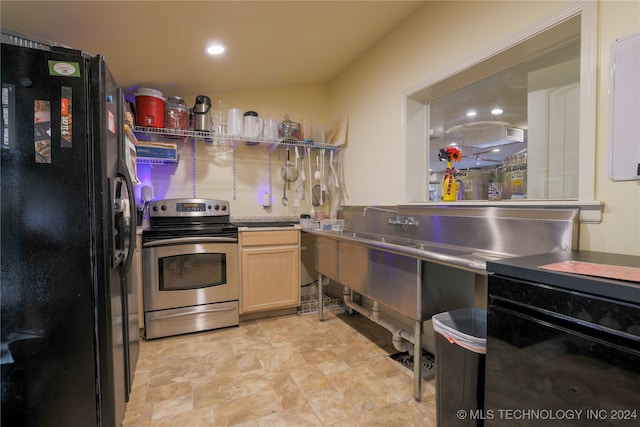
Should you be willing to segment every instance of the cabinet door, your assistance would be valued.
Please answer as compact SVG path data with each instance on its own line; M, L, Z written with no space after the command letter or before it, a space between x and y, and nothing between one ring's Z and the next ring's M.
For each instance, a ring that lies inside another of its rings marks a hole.
M299 271L299 246L285 246L253 247L242 249L242 305L243 313L284 308L297 307L300 302Z
M338 282L338 242L335 240L322 237L316 237L316 270L320 273Z

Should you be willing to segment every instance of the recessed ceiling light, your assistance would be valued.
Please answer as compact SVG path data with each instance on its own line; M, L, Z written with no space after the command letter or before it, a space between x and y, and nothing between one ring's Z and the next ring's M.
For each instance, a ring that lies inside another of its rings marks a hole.
M474 117L478 114L477 113L475 110L471 110L466 113L467 117Z
M500 152L500 149L498 148L496 148L491 151L493 152Z
M491 110L491 114L494 115L501 115L503 112L504 111L500 108L495 108Z
M457 146L459 144L456 142L451 142L449 145L453 147L453 146Z
M225 50L224 46L223 46L219 44L213 44L208 46L205 50L209 55L218 55L224 52Z

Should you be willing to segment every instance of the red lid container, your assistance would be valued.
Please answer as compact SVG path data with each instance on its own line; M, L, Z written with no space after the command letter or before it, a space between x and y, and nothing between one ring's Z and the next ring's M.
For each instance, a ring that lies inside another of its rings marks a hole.
M164 126L165 101L162 92L148 88L140 88L135 92L136 116L136 125L141 126L163 128Z

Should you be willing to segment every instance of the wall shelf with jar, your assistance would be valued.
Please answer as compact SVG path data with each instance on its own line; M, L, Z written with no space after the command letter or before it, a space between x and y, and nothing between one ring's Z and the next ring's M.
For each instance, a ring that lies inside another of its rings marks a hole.
M276 139L261 137L253 137L249 138L236 135L229 135L197 130L187 130L151 127L134 126L134 131L139 141L143 144L147 141L152 143L163 142L169 140L184 140L188 138L192 138L203 143L211 143L223 141L232 142L235 150L237 142L245 142L251 146L256 145L270 146L271 151L278 147L292 147L296 146L314 149L319 149L338 150L344 147L340 145L324 144L308 141L302 141L289 138L282 138Z

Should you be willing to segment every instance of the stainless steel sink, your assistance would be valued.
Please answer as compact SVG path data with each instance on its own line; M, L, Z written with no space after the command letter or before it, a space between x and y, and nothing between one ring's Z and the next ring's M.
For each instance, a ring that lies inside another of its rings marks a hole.
M509 257L510 255L447 245L394 236L350 230L346 229L341 232L333 231L317 231L316 234L339 240L363 245L370 248L389 252L413 258L450 264L460 267L469 268L477 272L484 272L487 260L494 260Z

